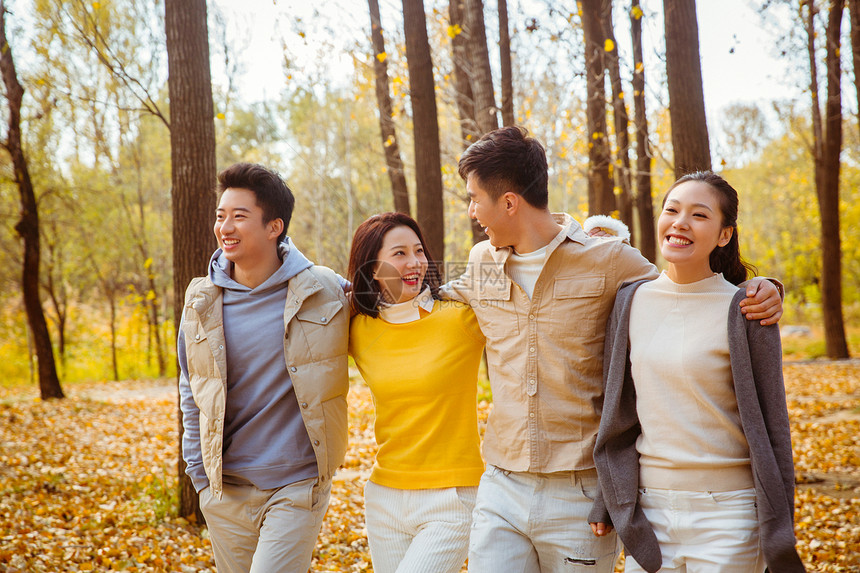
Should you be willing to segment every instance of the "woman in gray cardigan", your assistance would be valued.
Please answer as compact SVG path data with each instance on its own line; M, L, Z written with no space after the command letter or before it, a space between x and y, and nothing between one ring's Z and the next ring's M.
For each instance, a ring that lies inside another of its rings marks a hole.
M630 284L619 290L607 330L604 363L605 395L595 454L601 492L589 517L597 535L607 533L595 524L612 523L627 550L626 572L649 571L760 573L765 570L794 573L805 570L794 546L794 471L781 365L781 350L778 328L744 320L739 303L746 295L736 285L746 280L749 268L740 258L737 236L737 193L725 180L711 172L689 174L674 184L666 195L658 224L661 252L669 265L658 279Z

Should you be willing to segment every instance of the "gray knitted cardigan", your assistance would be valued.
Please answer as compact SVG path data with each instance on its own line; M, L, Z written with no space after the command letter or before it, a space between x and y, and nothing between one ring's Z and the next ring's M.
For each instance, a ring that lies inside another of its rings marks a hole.
M761 543L768 571L775 573L806 571L795 549L794 518L794 472L789 425L782 372L780 336L777 325L762 327L758 321L747 321L737 305L746 295L741 288L733 299L728 316L728 334L731 365L742 428L748 442L756 494ZM636 290L645 280L621 287L607 326L604 355L604 376L605 396L594 456L601 489L589 517L589 522L612 523L627 551L646 571L654 572L660 569L662 562L660 547L651 526L638 503L639 461L636 442L641 430L636 408L636 396L630 369L628 334L631 303Z

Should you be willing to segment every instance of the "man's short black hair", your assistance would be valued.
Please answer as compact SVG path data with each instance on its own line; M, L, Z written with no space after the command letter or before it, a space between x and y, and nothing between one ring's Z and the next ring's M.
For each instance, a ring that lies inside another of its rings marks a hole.
M544 148L536 139L528 135L528 131L524 128L516 126L509 126L487 133L465 151L459 162L459 174L465 181L471 175L475 176L481 186L494 201L507 192L513 192L520 195L532 206L538 208L546 208L548 204L548 167Z
M255 194L256 204L263 210L263 224L279 218L283 221L283 230L278 238L278 242L282 242L286 237L295 202L292 192L278 173L259 164L245 163L237 163L220 172L217 177L218 181L216 190L219 198L227 188L240 189L246 189Z

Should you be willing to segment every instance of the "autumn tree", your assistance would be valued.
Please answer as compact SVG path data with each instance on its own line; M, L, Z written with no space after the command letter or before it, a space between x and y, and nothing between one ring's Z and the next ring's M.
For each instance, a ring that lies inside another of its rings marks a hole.
M501 93L501 104L502 124L505 126L511 126L516 123L515 119L513 95L513 78L511 57L510 36L508 20L507 0L498 0L499 38Z
M57 373L50 336L40 297L40 228L37 202L22 141L21 116L24 90L18 79L11 47L7 39L5 2L0 0L0 73L2 73L9 110L7 136L3 146L11 157L15 181L18 187L21 205L20 219L15 228L24 243L24 251L21 284L26 312L38 359L39 384L41 399L64 398Z
M373 48L376 94L379 110L379 123L389 178L391 182L395 211L410 214L408 190L393 118L393 111L389 87L388 66L378 0L368 0L371 23L371 36Z
M498 111L495 100L484 17L482 0L465 0L465 11L466 31L471 63L471 86L474 99L475 118L481 135L499 128Z
M603 0L600 14L603 30L606 69L609 73L612 97L612 105L616 146L616 159L613 171L617 182L616 203L620 219L633 230L633 197L630 159L629 124L629 118L624 97L624 90L622 84L620 60L613 27L612 6L612 0Z
M637 215L639 236L636 246L649 261L656 262L656 237L654 222L651 177L651 155L648 139L648 126L645 95L645 73L642 44L642 23L643 13L638 0L633 0L630 16L634 70L632 79L634 114L634 122L636 134L636 186L635 203Z
M856 94L860 99L860 68L860 0L848 0L849 13L850 17L850 35L852 50L852 59L854 74L854 85ZM857 113L858 119L858 127L860 127L860 106L859 104Z
M695 171L711 169L710 147L705 112L696 9L696 0L674 0L664 3L664 32L666 47L666 64L675 177L679 179L682 175Z
M465 18L465 0L449 0L449 34L451 38L453 71L454 77L455 101L458 112L463 146L467 147L479 138L479 131L475 117L474 100L471 84L471 60L467 36Z
M462 145L464 149L479 139L481 134L475 115L475 108L471 80L472 67L465 12L465 0L449 0L449 23L448 34L451 39L455 100L458 113ZM473 245L487 238L483 229L475 219L470 219L470 227ZM467 194L461 194L462 199L467 204L471 201Z
M36 89L47 86L40 98L52 104L42 104L39 114L55 123L53 139L72 133L75 152L66 167L68 181L55 184L51 203L68 204L72 207L59 208L43 230L48 266L44 282L57 319L55 327L59 336L62 361L66 321L59 305L66 283L53 276L61 268L78 269L82 263L73 255L83 255L92 243L66 255L69 222L55 235L57 220L74 208L79 223L87 208L75 200L74 185L85 186L90 194L106 191L100 203L101 224L110 226L113 242L121 246L117 249L93 249L88 258L95 256L110 269L133 265L116 289L98 289L103 295L119 297L105 302L114 315L118 305L137 304L146 318L147 366L154 356L159 377L166 375L168 365L165 328L162 303L167 296L170 272L167 260L153 257L163 233L150 229L150 221L163 219L170 214L164 209L155 216L149 215L169 177L168 170L140 162L142 124L152 117L161 140L155 149L168 149L163 143L167 136L163 94L157 93L163 81L164 62L161 27L150 23L160 17L152 4L135 0L111 4L56 0L47 0L36 5L37 25L34 43L41 60L30 72L40 79L33 84ZM117 355L116 337L111 338L111 356ZM79 150L92 149L92 165L88 156ZM45 168L47 178L58 167ZM143 179L153 182L144 188ZM110 209L121 204L124 210ZM106 255L116 257L107 262Z
M182 313L185 288L192 278L206 272L208 261L215 247L215 240L211 230L212 219L216 204L214 191L216 180L216 166L214 117L209 58L206 0L165 0L165 24L168 59L170 100L173 231L174 307L175 324L179 325ZM180 449L179 462L180 490L180 515L199 514L197 495L190 480L185 473L185 465ZM180 436L182 431L180 415Z
M585 64L587 96L587 132L589 151L588 184L588 207L590 215L612 213L615 209L614 185L610 171L611 156L607 134L605 84L605 38L601 13L604 0L582 0L581 11L585 50Z
M403 11L410 92L410 99L412 106L416 175L417 221L421 226L432 254L439 261L444 260L444 232L441 161L437 110L431 53L427 33L423 0L403 0Z
M839 202L840 157L842 147L841 61L840 57L841 37L841 25L845 0L831 0L825 36L826 54L827 94L822 118L820 105L815 44L815 22L816 8L814 0L808 0L806 4L807 16L807 36L810 65L810 88L812 100L813 128L813 152L815 175L815 183L820 212L822 261L821 284L822 306L827 354L834 359L849 358L842 311L842 259L840 237Z

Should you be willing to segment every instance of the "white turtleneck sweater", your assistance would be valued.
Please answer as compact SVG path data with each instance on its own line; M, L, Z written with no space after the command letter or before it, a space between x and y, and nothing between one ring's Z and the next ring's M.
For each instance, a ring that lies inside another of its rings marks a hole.
M642 429L636 445L640 458L640 486L690 491L727 491L753 487L748 444L741 427L730 364L727 328L728 309L737 288L718 274L694 283L677 285L664 272L658 279L642 285L635 294L631 307L629 332L631 348L630 358L637 397L637 410Z
M423 310L428 314L433 311L434 301L429 287L426 287L422 292L412 299L399 303L392 304L384 303L380 304L379 311L379 317L389 323L398 324L404 324L418 320L421 316L419 309Z

